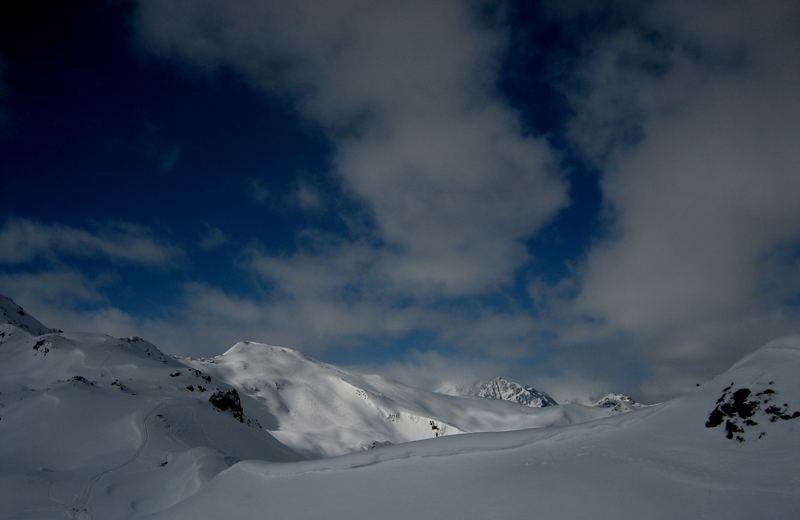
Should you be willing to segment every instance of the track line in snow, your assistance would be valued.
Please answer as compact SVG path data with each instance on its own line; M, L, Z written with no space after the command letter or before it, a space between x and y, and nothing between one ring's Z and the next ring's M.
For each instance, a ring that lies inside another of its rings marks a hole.
M114 472L124 468L137 461L140 456L146 448L150 439L149 423L159 409L165 406L168 402L161 402L150 410L145 416L142 422L142 438L138 447L130 457L121 463L106 469L92 476L89 481L75 500L69 512L70 516L73 520L93 519L94 517L91 511L90 504L94 489L101 479Z

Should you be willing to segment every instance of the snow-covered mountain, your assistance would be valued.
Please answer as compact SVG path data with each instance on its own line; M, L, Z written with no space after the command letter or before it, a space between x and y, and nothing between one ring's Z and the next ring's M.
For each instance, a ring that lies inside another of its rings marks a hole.
M341 454L380 446L467 432L500 431L577 423L608 415L608 411L577 405L571 405L544 410L520 407L507 402L471 397L447 396L410 387L378 376L350 372L316 360L291 349L252 342L240 342L219 357L205 359L183 359L185 363L232 385L243 395L249 395L262 404L273 415L268 427L275 437L294 450L311 458Z
M536 389L529 385L524 385L501 377L497 377L488 381L482 383L478 383L466 389L464 395L470 395L490 399L510 401L525 406L533 408L541 408L551 406L557 406L558 404L552 397L545 392Z
M24 309L9 298L0 293L0 324L10 324L28 333L36 336L53 332L58 332L54 329L51 329L45 326L32 316L27 313Z
M624 413L648 406L634 400L630 395L619 393L609 393L599 399L592 404L592 406L609 409L612 413Z
M334 455L396 443L475 431L493 431L576 423L606 415L605 411L577 406L542 411L522 408L505 402L445 396L408 387L376 376L350 373L315 360L290 349L254 343L239 343L222 355L212 359L182 359L169 356L142 338L114 338L103 334L67 333L47 328L8 298L1 298L0 315L0 484L0 517L54 517L66 513L72 517L121 518L144 515L168 507L198 490L208 479L238 461L248 459L283 462Z

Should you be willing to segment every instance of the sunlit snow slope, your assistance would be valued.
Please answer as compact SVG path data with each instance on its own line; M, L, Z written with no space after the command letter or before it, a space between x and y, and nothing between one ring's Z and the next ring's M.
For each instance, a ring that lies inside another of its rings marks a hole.
M575 405L535 409L507 402L469 397L456 397L424 391L387 380L378 375L365 375L349 372L313 359L291 349L250 342L241 342L220 356L209 359L184 359L186 363L229 383L262 403L276 418L268 427L274 436L298 452L312 458L341 454L383 445L432 438L464 432L496 431L570 424L610 415L607 410Z
M0 294L0 324L5 324L12 325L32 335L38 335L50 333L56 331L47 327L30 315L20 306L7 297Z

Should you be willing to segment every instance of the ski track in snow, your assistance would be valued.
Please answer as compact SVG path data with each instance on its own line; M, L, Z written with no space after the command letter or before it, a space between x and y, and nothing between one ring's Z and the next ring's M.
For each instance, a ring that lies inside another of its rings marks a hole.
M93 520L94 517L91 511L91 501L94 490L100 480L110 474L123 469L137 461L142 453L147 447L150 437L149 424L152 419L160 409L166 406L167 402L160 402L146 414L139 429L141 440L139 445L130 458L115 466L106 469L92 476L80 494L73 503L70 509L70 515L73 520L83 520L88 519Z

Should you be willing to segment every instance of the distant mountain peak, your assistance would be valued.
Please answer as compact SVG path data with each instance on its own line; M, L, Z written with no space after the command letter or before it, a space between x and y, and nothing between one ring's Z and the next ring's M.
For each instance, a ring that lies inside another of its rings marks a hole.
M297 357L312 359L297 350L291 348L252 341L239 341L222 354L223 356L240 355L259 355L282 354L286 354Z
M266 362L284 364L290 364L298 366L305 365L321 366L337 370L339 369L307 355L297 350L286 347L251 341L239 341L221 355L216 357L217 360L237 360L241 363L262 363Z
M224 356L239 353L250 352L258 350L277 350L283 348L261 343L250 341L239 341L222 354ZM290 349L282 349L286 351Z
M514 402L526 406L534 408L540 408L559 405L550 395L545 392L536 389L529 385L524 385L502 377L496 377L488 381L475 385L468 394L490 399L504 400Z
M621 393L608 393L592 404L592 406L606 408L610 409L615 412L627 412L647 406L634 400L630 395Z

